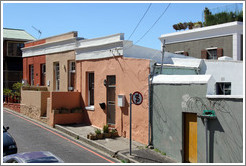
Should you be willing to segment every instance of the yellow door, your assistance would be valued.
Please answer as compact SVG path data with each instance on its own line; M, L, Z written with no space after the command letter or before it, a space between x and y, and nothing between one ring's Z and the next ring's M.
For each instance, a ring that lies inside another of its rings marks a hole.
M185 113L184 116L184 162L196 163L197 161L197 115L194 113Z

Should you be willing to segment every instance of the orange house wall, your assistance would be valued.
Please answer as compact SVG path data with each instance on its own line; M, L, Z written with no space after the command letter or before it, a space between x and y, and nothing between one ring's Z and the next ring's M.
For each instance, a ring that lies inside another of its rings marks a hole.
M29 70L29 65L33 64L34 66L34 85L35 85L39 84L39 86L41 82L40 78L41 80L41 64L46 63L46 56L44 55L41 56L29 57L23 58L23 78L25 81L26 79L29 84L30 84L29 75L30 71Z
M86 72L94 72L94 111L87 110L87 118L89 123L97 127L102 128L107 122L107 111L100 108L99 103L104 102L106 103L106 88L103 83L107 75L116 75L116 99L115 126L119 133L119 135L129 138L129 104L130 100L129 94L138 91L142 93L143 97L143 102L140 106L132 105L132 136L133 140L146 144L148 143L148 81L148 77L150 70L150 60L128 58L120 57L113 57L115 58L110 58L98 60L77 61L76 67L77 77L77 88L81 93L82 97L85 101L84 105L87 106L87 99ZM125 101L126 99L125 107L119 107L117 99L118 94L125 95Z

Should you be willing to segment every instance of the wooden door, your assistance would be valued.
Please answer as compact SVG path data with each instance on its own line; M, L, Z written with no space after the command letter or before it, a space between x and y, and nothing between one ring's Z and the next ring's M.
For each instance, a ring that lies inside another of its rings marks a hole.
M195 163L197 162L197 115L194 113L184 113L184 162Z
M113 74L113 76L107 76L107 123L110 125L114 125L115 123L115 103L116 93L115 95L116 91L116 78Z

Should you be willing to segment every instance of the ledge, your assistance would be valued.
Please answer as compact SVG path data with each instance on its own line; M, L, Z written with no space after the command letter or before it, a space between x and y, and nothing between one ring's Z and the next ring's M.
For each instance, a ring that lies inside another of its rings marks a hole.
M207 98L217 98L220 99L218 98L232 99L243 99L243 95L206 95Z

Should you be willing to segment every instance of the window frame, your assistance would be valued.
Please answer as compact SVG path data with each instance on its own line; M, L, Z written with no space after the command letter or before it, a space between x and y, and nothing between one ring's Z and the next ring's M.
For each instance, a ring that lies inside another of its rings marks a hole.
M76 62L74 60L70 60L72 61L69 61L68 65L69 64L68 80L68 91L73 91L76 85L75 84L77 83L74 83L74 87L70 86L72 85L71 75L76 73Z
M42 80L45 79L46 79L46 63L41 63L43 64L40 64L41 69L40 78L40 86L45 86L46 84L46 80ZM43 81L44 84L42 84ZM44 74L44 79L43 77Z
M54 64L54 75L55 77L54 76L55 80L55 89L56 91L60 91L60 64L59 62L54 62L53 66ZM59 70L57 70L58 68Z
M29 82L32 87L34 84L34 64L29 64Z
M12 41L7 41L7 55L8 57L22 57L22 52L21 48L25 48L24 47L24 42ZM20 55L18 56L18 45L17 48L17 52L16 50L17 55L9 55L9 44L22 44L23 46L19 48L21 49L19 51L20 51Z
M231 95L231 82L216 82L216 95L227 95ZM222 89L219 89L219 86L222 86ZM221 92L223 93L218 93ZM228 86L230 87L227 87ZM229 91L229 94L228 93Z
M218 47L212 47L210 48L206 48L207 54L207 59L216 60L218 59L218 55L217 51ZM213 51L217 54L215 55L211 55L210 51ZM211 57L212 57L212 58L211 59Z
M94 92L95 88L94 90L95 85L94 87L95 83L95 76L94 72L87 72L87 101L88 99L87 105L90 106L94 106L95 102L95 98L94 97L95 97ZM93 80L90 80L91 76L90 78L90 75L93 74ZM93 95L93 100L92 102L91 100L91 95ZM94 82L91 82L92 81ZM91 87L93 88L90 88Z

